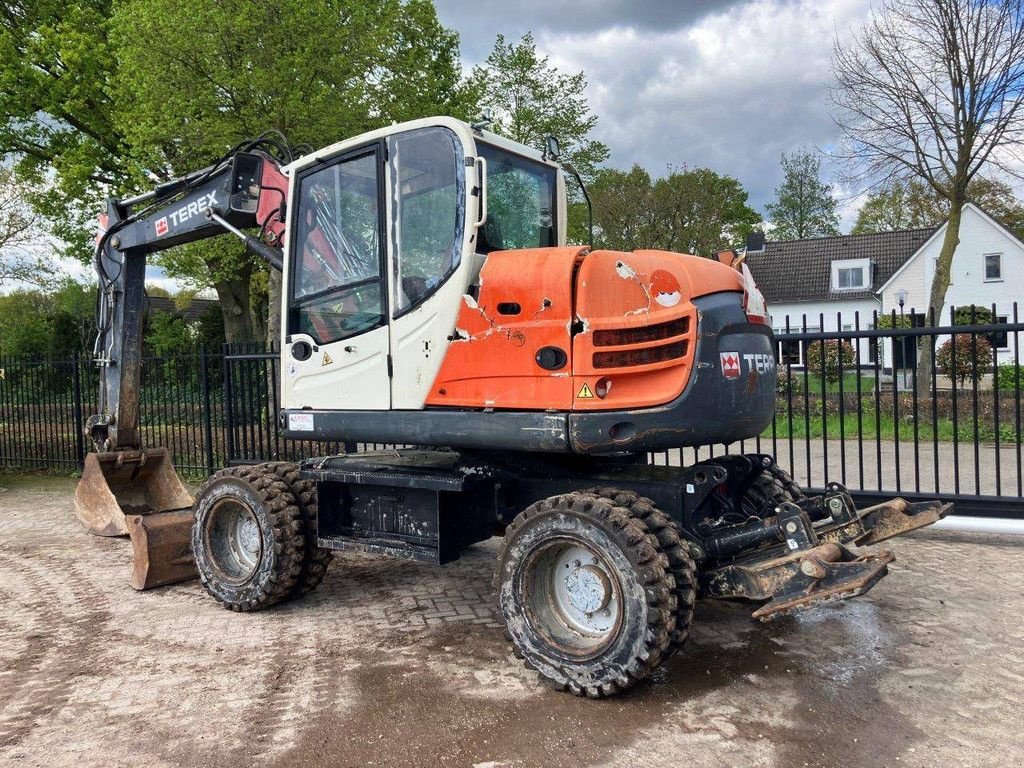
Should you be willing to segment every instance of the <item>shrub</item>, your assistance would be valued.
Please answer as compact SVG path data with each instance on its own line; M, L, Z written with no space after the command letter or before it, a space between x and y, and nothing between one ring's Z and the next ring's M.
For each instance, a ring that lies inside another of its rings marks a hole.
M1000 390L1009 391L1015 391L1019 387L1024 390L1024 367L1013 363L1007 363L999 366L997 370L997 385Z
M856 358L854 348L849 341L829 340L823 341L814 341L809 343L806 356L807 366L810 371L822 377L829 383L837 383L840 378L840 372L854 368Z
M953 312L953 321L954 325L988 325L995 322L995 317L990 308L978 305L968 305L955 308Z
M988 340L984 335L956 334L939 348L936 357L936 364L940 372L962 387L969 378L975 385L981 377L992 370L992 348Z

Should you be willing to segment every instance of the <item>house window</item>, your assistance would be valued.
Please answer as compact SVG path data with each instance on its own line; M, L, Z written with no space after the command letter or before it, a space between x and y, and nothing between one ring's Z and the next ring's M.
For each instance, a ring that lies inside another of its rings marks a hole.
M1002 254L996 253L991 254L985 254L984 259L985 281L1002 281L1001 264L1001 258Z
M856 290L867 288L869 284L870 266L870 259L849 259L832 262L832 289L838 291Z
M842 289L847 289L860 288L864 287L864 281L863 268L859 267L853 267L849 268L838 268L838 281L837 288Z
M801 363L801 343L797 341L780 340L778 343L779 361L781 365L790 365L799 366Z
M1005 331L996 331L988 334L988 338L989 342L993 348L999 350L1008 349L1008 333ZM1007 316L997 316L994 320L994 324L1007 324Z

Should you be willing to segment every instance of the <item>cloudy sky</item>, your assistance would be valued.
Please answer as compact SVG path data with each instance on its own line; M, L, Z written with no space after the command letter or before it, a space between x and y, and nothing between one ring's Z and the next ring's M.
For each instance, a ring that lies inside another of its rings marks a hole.
M477 0L435 0L441 21L461 34L462 57L471 64L485 60L499 32L512 40L532 30L540 52L563 71L585 71L589 82L588 98L599 119L595 135L611 148L610 165L626 168L635 162L658 175L669 165L704 166L739 178L749 192L751 202L761 213L781 179L779 155L807 145L828 149L838 135L828 112L829 59L835 37L845 38L868 18L870 0L527 0L482 4ZM858 203L855 191L836 183L845 228L850 225Z

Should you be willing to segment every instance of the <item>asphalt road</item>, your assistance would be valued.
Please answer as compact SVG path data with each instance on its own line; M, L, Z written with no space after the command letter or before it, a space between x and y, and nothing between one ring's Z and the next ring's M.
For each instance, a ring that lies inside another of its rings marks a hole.
M889 575L865 598L757 625L745 604L701 603L689 646L651 681L625 697L599 702L577 699L542 687L511 655L495 617L490 581L495 542L475 546L459 561L443 568L362 556L339 558L319 591L300 601L258 614L235 615L217 606L194 582L136 594L126 583L130 553L126 542L88 536L72 516L73 481L0 476L0 760L3 766L466 766L921 766L1024 766L1020 708L1024 693L1024 539L919 532L892 544L898 558Z

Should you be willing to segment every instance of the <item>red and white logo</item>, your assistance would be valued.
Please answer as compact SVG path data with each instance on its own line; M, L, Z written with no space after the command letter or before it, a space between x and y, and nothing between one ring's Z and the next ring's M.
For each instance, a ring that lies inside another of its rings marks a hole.
M723 377L729 379L737 379L741 376L740 361L740 355L736 352L720 352L720 358Z
M168 222L166 216L159 219L155 222L155 232L158 237L166 235L168 231Z

